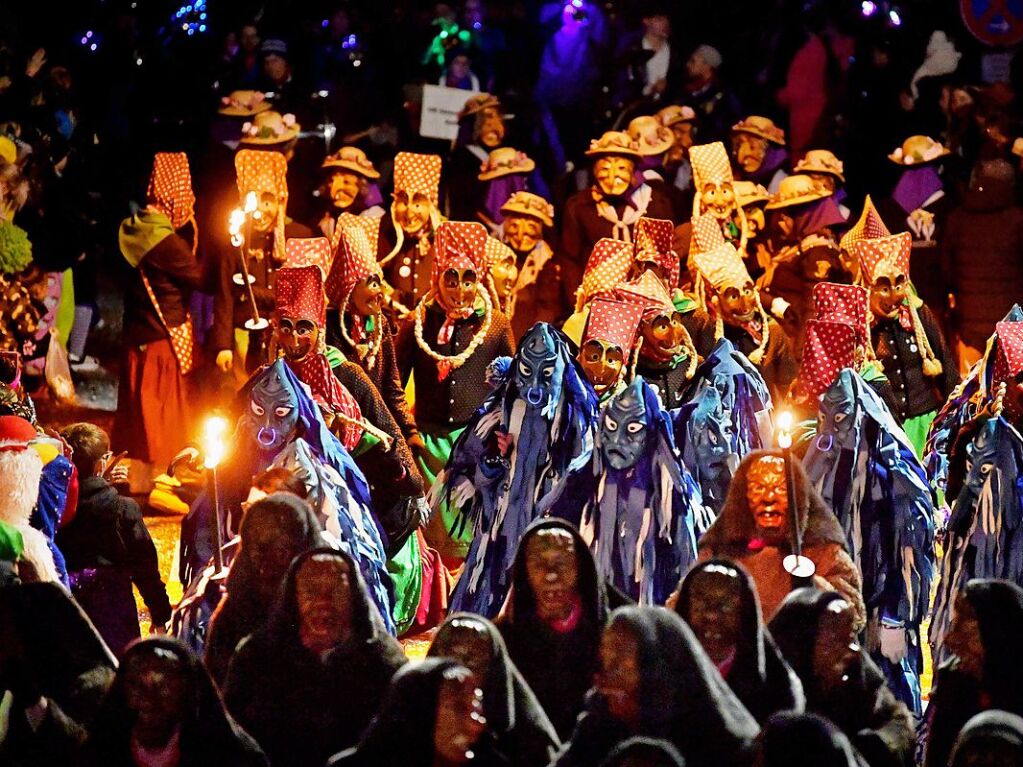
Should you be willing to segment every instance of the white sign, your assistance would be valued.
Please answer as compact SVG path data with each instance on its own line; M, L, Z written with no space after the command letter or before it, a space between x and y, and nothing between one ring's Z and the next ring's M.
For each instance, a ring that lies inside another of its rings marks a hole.
M469 98L478 92L426 84L423 88L420 130L420 135L424 137L451 140L455 140L458 132L458 123L457 116Z

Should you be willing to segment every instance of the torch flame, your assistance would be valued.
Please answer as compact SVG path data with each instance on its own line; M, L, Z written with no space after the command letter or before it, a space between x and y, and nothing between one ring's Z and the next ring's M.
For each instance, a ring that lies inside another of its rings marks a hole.
M209 469L215 468L223 459L226 453L226 446L224 438L226 434L228 426L227 420L219 416L211 416L205 421L203 429L203 438L204 466Z
M781 410L776 414L775 422L778 432L777 438L778 446L784 449L790 448L792 444L792 429L794 420L791 412L787 410Z
M258 204L258 200L255 191L251 191L246 194L244 205L244 212L247 214L256 211Z

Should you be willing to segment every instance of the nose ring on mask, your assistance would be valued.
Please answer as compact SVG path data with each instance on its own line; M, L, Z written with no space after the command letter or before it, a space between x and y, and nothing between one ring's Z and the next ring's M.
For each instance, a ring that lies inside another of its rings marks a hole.
M816 442L817 449L823 452L829 452L833 445L833 435L823 433L818 435Z
M543 397L543 390L539 387L529 387L526 392L526 399L529 404L535 406L541 404Z
M264 447L270 447L276 440L276 430L271 427L262 427L257 434L257 442Z

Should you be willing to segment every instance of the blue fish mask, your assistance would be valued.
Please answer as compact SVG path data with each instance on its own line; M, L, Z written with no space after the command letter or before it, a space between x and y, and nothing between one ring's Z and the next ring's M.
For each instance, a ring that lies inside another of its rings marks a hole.
M553 404L559 401L566 362L568 358L567 351L562 353L561 345L548 324L538 322L524 335L513 363L512 380L520 396L530 408L553 412Z
M998 428L999 418L989 418L981 427L966 449L965 478L956 503L963 505L973 503L980 495L992 472L996 468L1000 455L1002 430Z
M816 441L816 448L826 453L837 444L838 449L847 448L852 449L855 445L855 431L857 426L858 412L857 392L854 379L857 374L847 368L840 372L834 383L823 394L819 407L818 428L819 432Z
M259 373L250 387L247 412L242 416L243 428L253 436L260 450L275 453L295 437L299 421L299 398L289 379L281 369L285 363L280 360Z
M649 438L646 408L641 387L641 381L637 378L627 387L610 399L603 409L600 422L601 449L609 465L616 470L628 469L635 465L643 455Z
M728 471L729 460L732 455L733 430L730 414L724 409L721 396L717 389L708 387L700 393L697 405L692 415L692 433L694 437L694 448L701 474L708 479L717 479L723 471ZM738 456L734 457L734 463L738 465Z

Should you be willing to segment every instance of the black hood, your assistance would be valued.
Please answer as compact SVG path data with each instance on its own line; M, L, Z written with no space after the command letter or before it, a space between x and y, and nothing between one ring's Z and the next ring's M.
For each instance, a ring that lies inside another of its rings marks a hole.
M1023 671L1018 658L1020 638L1023 634L1023 589L1010 581L987 579L975 579L968 582L962 593L976 613L984 650L984 676L983 687L991 697L991 707L1023 715Z
M995 710L980 713L971 718L959 733L949 763L949 767L967 767L975 763L970 758L979 755L986 755L990 759L997 756L999 767L1023 767L1023 718L1016 714Z
M783 712L774 715L769 719L761 736L761 755L763 767L858 767L856 752L848 738L837 726L827 719L812 713L800 714L792 712Z

